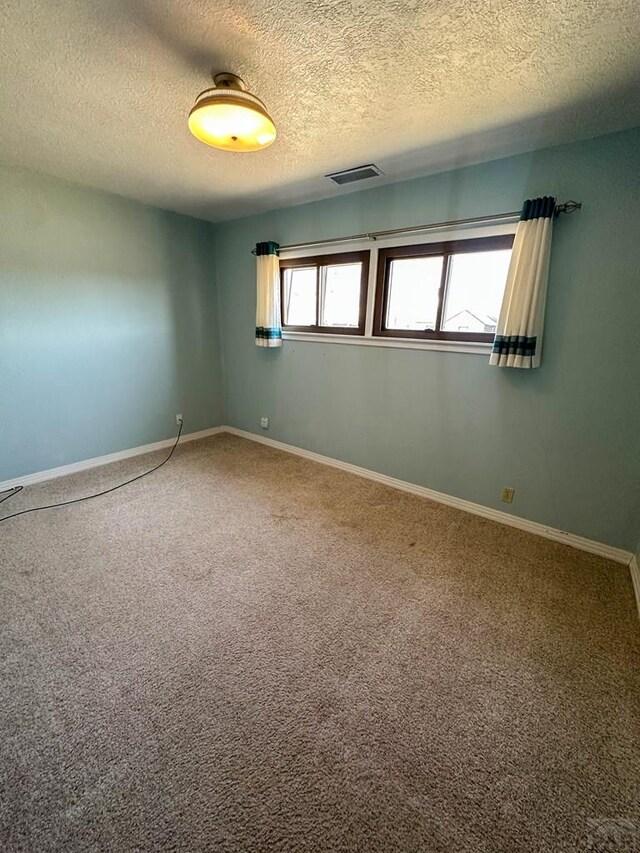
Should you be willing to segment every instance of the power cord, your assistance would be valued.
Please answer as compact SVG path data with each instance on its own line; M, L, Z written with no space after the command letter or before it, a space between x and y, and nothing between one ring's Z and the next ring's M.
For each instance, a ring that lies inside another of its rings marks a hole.
M179 426L177 437L169 453L165 459L153 468L122 483L100 492L71 500L53 504L25 509L1 518L0 523L25 514L56 508L73 504L99 497L115 491L136 481L156 471L167 463L171 458L179 442L183 427L183 421L181 420ZM0 499L0 503L5 501L14 496L23 490L24 486L17 486L6 495Z
M0 498L0 503L1 503L7 500L24 489L24 487L20 485L12 488L4 497Z

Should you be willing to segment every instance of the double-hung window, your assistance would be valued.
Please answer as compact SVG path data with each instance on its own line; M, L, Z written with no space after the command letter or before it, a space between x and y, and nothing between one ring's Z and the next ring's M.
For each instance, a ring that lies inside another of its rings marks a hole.
M513 234L381 249L378 254L378 264L373 332L375 336L402 338L491 342L495 333L511 255Z
M362 251L280 261L283 329L291 331L356 335L364 335L370 251Z

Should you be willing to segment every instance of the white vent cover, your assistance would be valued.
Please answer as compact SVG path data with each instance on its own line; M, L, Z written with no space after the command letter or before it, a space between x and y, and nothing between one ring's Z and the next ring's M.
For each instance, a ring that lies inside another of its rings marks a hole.
M330 174L325 176L339 185L349 184L358 181L382 175L382 171L373 164L369 164Z

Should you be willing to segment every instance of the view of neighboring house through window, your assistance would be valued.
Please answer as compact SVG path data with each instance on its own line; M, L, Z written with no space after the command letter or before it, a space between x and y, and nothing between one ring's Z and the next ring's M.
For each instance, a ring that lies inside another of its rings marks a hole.
M443 261L442 257L424 257L420 258L398 258L390 261L388 277L388 295L385 316L385 327L390 330L435 329L438 305L438 296L441 279Z
M513 235L492 237L380 249L376 287L376 305L373 334L386 337L404 337L448 340L491 341L496 329L510 261Z
M449 264L441 329L448 332L495 333L511 255L511 249L452 254ZM445 256L414 258L397 258L390 261L388 276L388 290L384 327L388 330L410 330L435 331L437 325L439 294L442 281Z
M513 234L379 249L375 289L375 307L373 319L373 335L391 338L423 338L441 340L491 341L496 331L512 250ZM364 335L370 251L366 250L307 258L280 260L283 329L292 331Z
M511 248L488 251L454 254L451 258L443 313L442 330L448 332L462 332L495 334L511 256Z

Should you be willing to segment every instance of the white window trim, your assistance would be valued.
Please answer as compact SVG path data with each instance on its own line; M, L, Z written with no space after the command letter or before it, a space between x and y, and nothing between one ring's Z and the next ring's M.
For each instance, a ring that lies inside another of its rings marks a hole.
M384 348L430 350L488 356L493 344L480 342L448 341L373 336L373 322L379 249L418 244L425 244L460 239L468 239L516 233L517 221L484 226L462 227L456 226L421 235L415 233L395 235L374 240L359 240L350 242L319 244L306 248L280 251L281 259L286 260L364 250L370 250L369 274L364 335L352 335L282 330L283 341L368 346Z
M493 344L480 342L442 341L402 338L403 339L384 338L380 336L366 335L352 335L290 331L283 330L282 335L284 341L308 342L326 344L338 344L368 346L386 348L429 350L434 350L489 356Z

